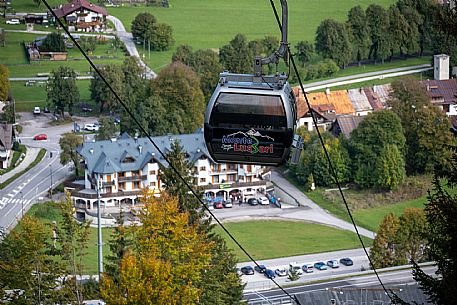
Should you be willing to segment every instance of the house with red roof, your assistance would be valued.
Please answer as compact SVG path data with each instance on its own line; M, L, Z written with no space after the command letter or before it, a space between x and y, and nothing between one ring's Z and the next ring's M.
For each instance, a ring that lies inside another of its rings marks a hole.
M70 31L97 32L103 31L106 26L106 17L108 16L108 12L103 8L93 4L85 0L74 0L69 3L60 7L54 11L58 19L59 18L63 18L67 24Z
M449 116L457 116L457 79L447 79L445 80L430 80L422 81L421 84L425 87L427 95L430 99L432 104L436 106Z

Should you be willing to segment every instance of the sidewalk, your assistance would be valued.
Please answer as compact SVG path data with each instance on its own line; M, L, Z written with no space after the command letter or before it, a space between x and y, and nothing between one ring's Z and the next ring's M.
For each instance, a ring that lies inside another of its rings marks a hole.
M41 148L27 147L27 150L26 155L24 159L17 167L10 171L0 176L0 183L4 182L8 179L12 177L16 174L26 169L36 158Z

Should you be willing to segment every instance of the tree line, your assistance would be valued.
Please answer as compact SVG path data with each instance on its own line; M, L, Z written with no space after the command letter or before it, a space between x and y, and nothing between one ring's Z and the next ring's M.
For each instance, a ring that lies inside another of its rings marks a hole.
M456 9L448 5L441 5L437 1L427 0L399 0L388 8L375 4L369 5L365 11L361 6L356 6L350 9L345 22L341 22L330 19L322 21L316 30L315 51L324 58L332 59L341 67L345 67L351 62L360 62L367 59L378 61L383 61L397 54L401 55L414 54L422 55L425 50L430 50L436 53L445 53L451 55L454 64L456 63L457 41L455 20L457 16Z
M451 157L448 145L455 144L455 140L450 130L450 124L445 114L431 104L424 87L418 82L410 78L406 78L392 83L392 93L388 103L391 109L372 113L368 115L350 135L347 139L341 134L337 139L328 132L323 133L323 139L339 181L343 183L355 183L358 187L382 190L390 190L395 189L404 182L406 175L432 173L435 169L448 168ZM326 187L335 185L335 180L328 163L319 139L315 133L309 133L301 127L298 131L305 140L305 147L298 165L291 167L292 172L299 182L305 185L309 188L313 182L318 186Z

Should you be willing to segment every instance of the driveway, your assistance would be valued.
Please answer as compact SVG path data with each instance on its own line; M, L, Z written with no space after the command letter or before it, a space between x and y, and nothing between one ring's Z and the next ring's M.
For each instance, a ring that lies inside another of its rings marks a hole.
M133 40L133 37L131 33L127 32L122 22L117 18L113 16L106 17L112 22L113 22L116 29L117 34L120 39L125 45L128 52L131 56L137 57L139 63L141 67L143 67L146 71L146 78L151 79L155 78L157 76L155 72L146 65L141 59L135 44Z

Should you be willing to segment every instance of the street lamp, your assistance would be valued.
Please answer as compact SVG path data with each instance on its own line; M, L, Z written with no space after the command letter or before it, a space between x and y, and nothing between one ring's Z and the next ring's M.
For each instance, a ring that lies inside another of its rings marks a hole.
M98 270L99 284L101 280L101 275L103 271L102 250L102 236L101 223L100 194L101 191L103 186L103 182L102 178L98 178L97 181L96 187L97 191L97 207L98 205L97 211L98 231Z

